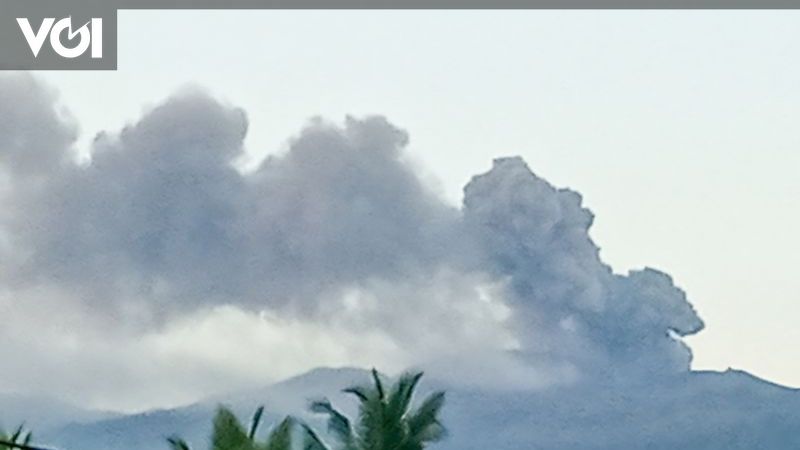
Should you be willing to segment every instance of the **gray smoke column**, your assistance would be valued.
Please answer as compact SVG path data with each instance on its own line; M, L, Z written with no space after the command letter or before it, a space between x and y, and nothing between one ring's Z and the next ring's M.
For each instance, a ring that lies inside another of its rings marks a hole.
M703 327L703 323L687 300L684 292L675 286L668 275L650 268L632 272L625 276L615 275L599 257L599 250L588 234L594 215L583 206L580 194L568 189L558 189L532 173L520 158L496 159L490 172L477 176L465 187L463 218L471 232L470 237L482 247L480 266L497 276L507 278L509 287L507 300L516 313L515 326L526 340L524 351L532 358L571 363L605 372L669 372L688 369L691 358L690 350L677 338L699 332Z
M497 344L531 364L603 373L673 372L687 369L691 353L679 338L699 331L704 324L668 275L649 269L617 276L603 263L588 233L593 217L575 191L555 188L532 173L520 158L497 159L489 172L475 177L465 189L463 209L450 206L426 187L403 157L409 135L381 117L348 118L342 126L315 119L290 141L287 153L268 158L253 172L241 173L232 164L241 155L248 126L245 112L196 90L180 92L117 133L98 134L88 164L74 163L75 124L57 109L54 95L27 76L0 76L0 203L0 283L13 294L44 286L115 318L154 326L214 305L232 305L248 311L266 311L325 323L347 309L352 326L386 331L401 347L406 340L429 349L428 335L451 347L477 337L475 329L502 329L512 333L514 345ZM489 284L500 292L490 301L510 310L506 317L484 315L487 300L478 294ZM362 297L356 303L346 297L355 290Z

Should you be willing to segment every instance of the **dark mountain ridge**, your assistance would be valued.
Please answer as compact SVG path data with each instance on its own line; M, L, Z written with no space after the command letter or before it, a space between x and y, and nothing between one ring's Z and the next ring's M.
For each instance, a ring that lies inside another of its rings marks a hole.
M598 381L536 391L448 387L443 380L422 380L421 393L434 387L448 390L443 420L449 431L448 439L435 447L444 450L474 450L490 448L502 450L544 449L557 450L673 450L677 448L703 450L787 450L800 448L800 391L774 384L736 369L723 372L697 371L652 381L640 380L636 382ZM131 450L167 448L164 439L174 433L180 434L200 448L204 449L215 405L225 403L246 418L257 405L265 404L268 423L288 414L293 414L319 427L324 426L319 419L308 414L305 407L310 399L326 396L348 413L353 413L354 402L339 391L344 387L368 382L368 372L358 369L315 369L305 374L259 389L206 400L189 406L53 428L43 435L46 441L66 450Z

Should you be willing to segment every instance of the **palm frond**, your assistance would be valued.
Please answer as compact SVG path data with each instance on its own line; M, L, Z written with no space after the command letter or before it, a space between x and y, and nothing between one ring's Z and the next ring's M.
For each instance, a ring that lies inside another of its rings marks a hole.
M22 424L10 435L0 430L0 449L5 450L50 450L43 447L31 445L31 443L33 436L31 431L25 432L24 424Z
M311 406L311 411L328 414L328 427L331 433L343 445L337 450L423 450L428 444L442 439L445 435L445 430L438 417L444 404L444 392L437 392L429 396L415 409L410 411L415 391L423 375L420 371L403 374L387 390L380 375L375 368L371 370L372 385L346 388L343 392L354 395L358 400L358 420L352 426L349 419L334 409L328 400L314 402ZM303 424L303 450L328 450L325 445L309 426Z
M342 390L342 392L354 395L360 400L358 401L364 402L368 401L368 397L369 393L367 388L359 386L353 386Z
M254 440L258 427L260 424L262 416L264 412L264 405L258 407L252 418L251 423L250 429L248 435L251 440Z
M267 450L292 450L292 431L295 420L290 417L286 417L280 424L273 429L269 436L266 444L264 448Z
M302 440L301 442L302 450L329 450L328 448L317 434L311 427L304 423L301 424L302 432Z
M52 450L45 447L35 446L31 445L27 443L13 442L7 439L0 439L0 449L4 450L8 449L13 450Z
M20 424L11 436L9 440L13 443L19 443L19 439L24 430L24 424Z
M350 449L354 448L355 441L352 428L349 419L334 408L327 399L312 402L310 408L312 412L324 414L328 415L327 425L328 429L338 441L342 444L345 449Z
M253 444L244 428L239 421L231 411L224 407L220 407L217 412L214 422L214 427L212 437L212 450L256 450Z
M365 396L366 400L360 402L359 407L359 417L357 429L358 433L358 442L361 449L383 449L386 442L391 442L394 433L389 432L391 425L387 422L386 409L385 392L377 370L372 369L373 386L370 388L363 388L363 392Z
M378 372L374 367L371 371L372 376L374 385L379 397L381 400L385 399L385 394L382 382Z
M404 373L394 385L389 395L387 407L387 414L391 416L404 416L407 412L417 385L423 374L421 371L416 373Z
M427 397L422 403L408 418L409 433L412 439L421 442L434 442L443 438L446 433L445 429L438 420L438 417L445 400L445 392L437 392Z
M181 438L176 436L172 436L168 438L167 437L167 441L170 446L171 450L191 450L187 442Z

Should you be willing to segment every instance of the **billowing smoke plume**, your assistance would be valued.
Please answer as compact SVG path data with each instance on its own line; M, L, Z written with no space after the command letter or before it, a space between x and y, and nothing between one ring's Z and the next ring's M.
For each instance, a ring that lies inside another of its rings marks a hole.
M533 174L520 158L497 159L489 172L475 177L465 188L463 208L450 207L420 181L403 154L409 136L382 118L349 119L341 126L315 119L292 140L285 154L268 158L253 172L241 173L232 164L241 154L248 125L245 113L197 91L181 92L118 133L99 134L92 146L90 162L76 163L74 153L76 126L57 106L56 97L28 76L0 77L0 285L6 294L35 309L34 292L50 292L53 297L142 334L219 306L344 327L364 333L379 332L408 365L441 358L465 359L465 348L479 354L511 355L524 366L578 374L665 373L687 369L691 352L678 338L697 332L704 326L681 291L666 274L650 269L617 276L603 263L588 233L593 217L575 191L555 188Z
M582 207L581 195L568 189L558 189L534 175L520 158L497 159L491 172L475 177L465 188L463 219L470 231L470 239L482 246L479 266L494 275L508 280L507 302L516 313L514 323L520 335L528 339L523 350L538 360L566 361L616 374L642 371L656 373L687 369L690 361L690 350L676 338L699 332L704 325L686 299L684 292L674 286L668 275L652 269L633 272L626 276L615 275L599 258L599 249L592 241L588 233L593 220L592 212Z

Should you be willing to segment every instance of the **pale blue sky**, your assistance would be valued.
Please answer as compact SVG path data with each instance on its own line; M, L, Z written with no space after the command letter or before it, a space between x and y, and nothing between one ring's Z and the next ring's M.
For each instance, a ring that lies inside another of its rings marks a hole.
M280 151L311 115L340 121L346 115L382 114L411 133L410 152L448 200L460 202L460 189L473 175L487 170L493 157L521 154L535 172L557 185L577 189L597 216L592 234L602 249L602 257L619 272L648 265L667 271L684 288L708 326L691 340L697 368L742 368L782 383L800 387L798 352L800 309L800 214L795 203L800 196L800 132L800 12L736 11L577 11L472 11L378 12L358 11L121 12L119 18L119 71L40 74L61 91L62 101L80 121L84 146L100 129L116 130L185 84L200 85L248 112L251 125L247 143L253 158Z

